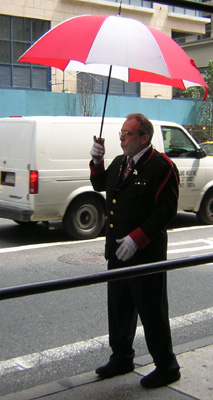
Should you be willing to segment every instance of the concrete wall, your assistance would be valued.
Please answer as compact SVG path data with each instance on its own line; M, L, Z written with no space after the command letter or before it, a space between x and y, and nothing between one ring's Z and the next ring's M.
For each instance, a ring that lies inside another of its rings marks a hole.
M213 37L209 39L204 41L187 44L183 46L184 51L188 54L188 56L194 60L198 68L207 68L209 61L213 59Z
M13 115L31 116L36 115L51 115L55 116L60 115L83 115L81 104L83 103L80 95L68 93L56 93L37 91L24 90L0 89L0 117L7 117ZM106 109L106 116L113 117L125 117L128 113L135 112L141 112L151 119L166 120L179 123L183 125L193 125L194 121L194 100L179 100L149 99L129 97L109 96ZM91 114L95 116L101 116L104 102L104 95L97 95L89 100L88 107L88 111L93 102L93 111Z

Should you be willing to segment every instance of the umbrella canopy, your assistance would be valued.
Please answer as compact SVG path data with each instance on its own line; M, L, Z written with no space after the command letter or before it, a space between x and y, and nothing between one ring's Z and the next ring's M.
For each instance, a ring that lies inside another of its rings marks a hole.
M137 81L163 84L177 87L183 89L192 86L198 85L208 87L194 63L177 43L163 33L134 19L117 16L95 15L82 15L66 20L50 30L45 34L20 57L19 62L29 62L58 68L63 71L67 68L72 70L72 65L68 64L73 60L85 64L102 64L102 70L99 66L99 74L108 75L110 65L124 68L118 69L118 73L114 75L112 69L112 76L130 82ZM105 67L107 72L103 73ZM91 72L95 71L92 67ZM120 74L122 70L122 78Z
M207 93L208 87L194 63L177 43L163 33L134 19L119 16L96 15L82 15L66 20L50 30L36 42L20 57L19 62L35 63L58 68L62 70L69 69L95 73L109 76L105 99L100 135L101 136L109 88L110 76L130 82L147 82L172 86L183 89L197 85L205 87ZM72 63L77 62L77 67Z

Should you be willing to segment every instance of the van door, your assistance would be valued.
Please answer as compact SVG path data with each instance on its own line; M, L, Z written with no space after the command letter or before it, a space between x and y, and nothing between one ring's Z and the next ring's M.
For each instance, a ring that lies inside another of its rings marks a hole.
M28 220L32 212L33 205L31 203L29 193L29 167L33 162L32 148L33 144L33 124L19 119L9 119L0 121L0 191L0 208L2 217L20 220Z
M202 159L203 155L200 150L183 129L177 126L161 126L165 153L172 159L179 169L180 177L180 185L179 210L194 210L201 191L205 183L206 177L204 160Z

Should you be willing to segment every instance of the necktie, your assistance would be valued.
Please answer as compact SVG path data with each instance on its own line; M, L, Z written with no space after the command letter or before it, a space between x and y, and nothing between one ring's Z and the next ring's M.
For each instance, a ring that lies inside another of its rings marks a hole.
M126 169L124 173L123 179L125 179L130 173L133 168L134 164L134 162L133 157L129 157L128 162Z

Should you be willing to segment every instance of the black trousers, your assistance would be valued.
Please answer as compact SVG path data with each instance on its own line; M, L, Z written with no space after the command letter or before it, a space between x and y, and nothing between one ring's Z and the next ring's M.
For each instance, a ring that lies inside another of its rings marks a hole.
M138 315L139 315L144 329L145 337L148 349L157 367L165 369L180 369L173 351L171 335L168 313L167 284L167 277L165 272L155 274L109 282L108 285L108 310L109 332L109 343L112 349L112 357L134 357L133 343L135 335ZM115 265L116 257L114 256L109 260L108 265L109 269L115 268L118 260Z

